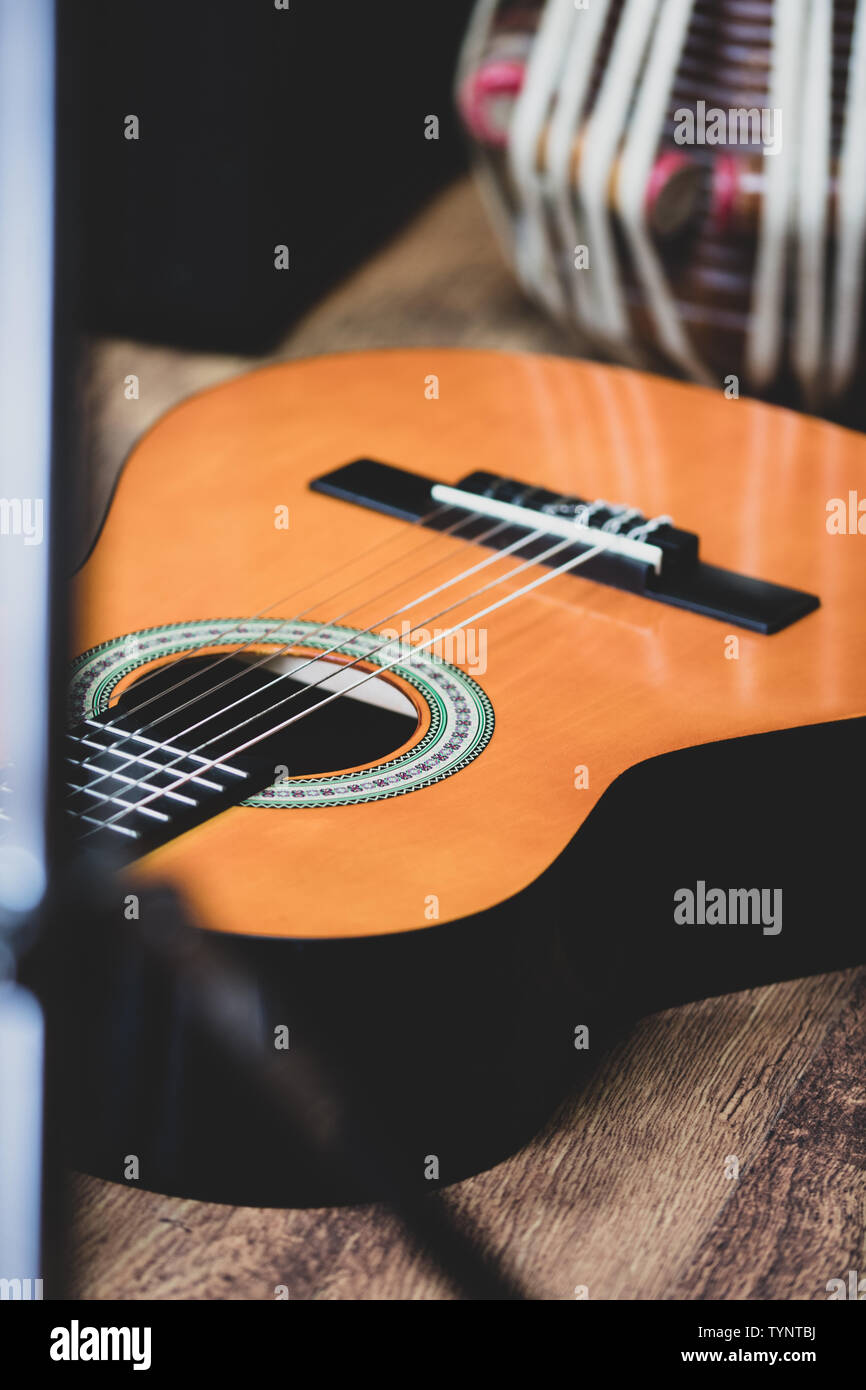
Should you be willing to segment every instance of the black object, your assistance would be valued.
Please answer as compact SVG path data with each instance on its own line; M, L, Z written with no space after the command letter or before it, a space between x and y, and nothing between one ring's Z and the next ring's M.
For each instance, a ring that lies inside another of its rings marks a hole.
M866 718L706 745L648 760L618 778L556 861L526 889L483 914L419 931L347 940L277 940L171 928L171 902L142 897L139 922L124 920L124 886L105 884L101 915L65 938L64 975L79 1007L67 1043L71 1087L67 1108L71 1162L119 1182L126 1154L138 1155L142 1186L185 1196L255 1204L317 1204L428 1192L498 1161L530 1137L569 1089L589 1073L630 1020L666 1005L858 963L862 958L859 826L849 814L844 784L866 752ZM779 933L766 934L759 925L685 926L674 921L675 893L698 873L710 883L781 887L785 912ZM234 1041L234 1061L198 1026L194 980L210 960L233 981L216 1009L224 1042ZM283 1076L307 1125L301 1143L240 1061L240 1052L258 1056L262 1078ZM159 951L143 945L141 933L168 941L169 971L157 969ZM274 1051L274 1028L289 1028L289 1049ZM589 1049L574 1046L581 1027L588 1028ZM433 1155L440 1165L435 1178L427 1176Z
M295 0L282 9L269 0L211 0L205 7L168 0L62 0L63 61L81 67L82 135L83 304L87 328L190 346L257 353L271 346L291 320L369 251L425 197L456 173L463 163L462 145L453 111L452 84L459 43L471 10L470 0L442 0L430 11L395 0L360 6L343 0ZM288 247L289 269L275 269L276 246ZM438 140L425 138L427 116L439 118Z
M820 601L815 595L709 565L699 559L697 535L666 524L653 531L647 539L662 550L662 573L656 574L649 564L613 553L596 555L580 567L580 576L767 635L778 632L816 609ZM419 521L435 529L446 529L460 519L460 511L438 507L430 492L436 480L373 459L359 458L311 482L313 490L406 520ZM543 527L545 513L582 506L582 499L558 494L478 471L457 484L461 490L527 507L537 513L536 529ZM461 539L477 538L491 548L506 548L519 538L522 529L512 525L483 540L482 533L491 529L489 516L461 526ZM559 567L588 548L584 544L567 547L541 563ZM529 543L521 549L521 558L532 558L550 548L552 536ZM590 526L599 529L611 513L601 510L594 517Z

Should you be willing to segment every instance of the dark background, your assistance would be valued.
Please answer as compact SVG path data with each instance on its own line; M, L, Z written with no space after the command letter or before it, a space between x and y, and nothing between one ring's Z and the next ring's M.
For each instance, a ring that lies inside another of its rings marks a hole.
M61 0L61 68L67 141L74 147L82 263L80 291L82 326L90 330L185 346L251 353L268 350L292 320L462 167L464 150L454 115L452 89L458 49L472 7L471 0L437 0L433 6L388 0L362 5L349 0L290 0L290 10L277 10L271 0L123 0ZM289 246L290 270L274 269L274 245ZM139 116L140 139L124 138L125 116ZM439 116L440 139L425 139L425 116Z

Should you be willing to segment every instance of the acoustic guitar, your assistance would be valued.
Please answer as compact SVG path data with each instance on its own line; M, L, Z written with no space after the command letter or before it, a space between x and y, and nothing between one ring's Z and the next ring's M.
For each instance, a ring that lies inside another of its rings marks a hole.
M81 1040L81 1163L120 1181L126 1155L138 1154L143 1185L188 1195L273 1203L376 1195L381 1180L369 1168L336 1184L276 1134L271 1117L213 1051L196 1042L171 984L154 985L122 952L131 925L163 912L165 888L184 906L192 934L247 981L244 1007L225 1024L286 1070L320 1063L340 1085L326 1122L349 1154L365 1126L395 1170L422 1189L489 1165L525 1139L630 1017L663 1005L862 959L860 761L864 744L866 442L845 430L772 407L619 369L536 356L438 349L343 354L265 368L193 397L168 413L133 449L74 593L77 628L66 744L69 822L80 852L111 863L111 964L82 952L88 1035Z

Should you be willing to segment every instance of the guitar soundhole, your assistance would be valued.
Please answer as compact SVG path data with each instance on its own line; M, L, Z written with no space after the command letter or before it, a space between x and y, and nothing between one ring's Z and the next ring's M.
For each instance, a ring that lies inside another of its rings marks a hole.
M295 722L259 742L255 750L276 768L286 768L284 776L297 777L327 774L358 767L376 766L406 744L417 730L420 718L414 704L395 682L380 676L359 683L368 671L355 666L347 670L338 663L301 657L277 658L262 665L262 652L215 661L213 656L186 658L155 671L145 672L125 690L115 709L127 726L133 711L141 711L134 725L146 729L149 737L201 752L208 758L226 757L234 749L292 718ZM326 701L326 697L356 682L359 688Z
M68 718L74 730L84 719L109 724L138 738L173 745L201 760L247 761L246 807L311 809L383 801L428 787L462 770L485 750L494 730L494 710L482 687L467 673L425 649L402 653L397 662L382 656L381 634L301 619L286 620L276 633L270 617L198 619L126 633L82 653L72 665Z

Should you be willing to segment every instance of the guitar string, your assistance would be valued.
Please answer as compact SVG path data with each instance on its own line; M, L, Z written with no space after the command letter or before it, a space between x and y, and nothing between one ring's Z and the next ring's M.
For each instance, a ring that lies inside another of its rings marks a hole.
M291 695L247 719L227 730L221 732L213 738L207 740L188 751L182 751L175 757L155 769L161 772L165 772L183 762L188 758L199 754L202 748L206 748L219 738L223 738L243 727L256 718L260 718L269 713L274 709L314 689L332 679L332 674L330 673L321 680L314 682L304 689L295 692ZM418 623L409 630L410 634L426 623L432 621L457 607L461 606L479 594L505 581L533 565L540 563L549 556L557 553L565 547L573 544L570 538L562 540L539 556L525 562L503 576L495 578L471 593L462 597L452 604ZM262 692L254 691L235 702L185 730L174 738L180 737L230 709L243 702L243 700ZM468 573L475 572L489 564L501 559L506 552L502 551L490 557L480 565L474 566L471 570L463 572L448 584L440 586L440 590L449 587L456 581L466 577ZM350 669L364 659L392 643L393 639L388 638L368 653L363 653L353 660L342 667L342 671ZM144 777L137 780L132 779L127 790L127 794L143 786L151 786L152 771ZM530 534L514 543L508 550L513 551L527 544L534 539L538 539L545 532L539 531ZM98 781L104 781L122 771L122 768L107 770ZM279 676L263 688L267 689L271 685L288 678L288 674ZM416 605L430 595L422 595L405 607L412 607ZM146 798L139 802L129 804L128 810L134 810L138 806L145 804ZM96 781L85 788L75 788L75 790L87 792L98 783ZM90 720L84 722L93 724L98 729L105 728L98 721ZM156 744L156 748L161 748L165 751L173 751L168 746ZM159 790L168 794L173 790L173 785ZM337 650L339 646L350 645L346 643L341 643L329 650ZM100 753L111 752L110 748L103 747ZM132 759L123 765L125 767L138 759ZM273 660L273 653L266 659ZM384 617L380 622L388 621ZM288 644L289 648L297 644ZM111 820L103 824L112 824ZM87 760L83 765L87 765Z
M307 667L354 643L378 627L460 582L546 534L543 530L537 530L503 548L479 563L466 569L387 614L380 616L364 629L360 630L347 639L341 636L339 641L305 659L290 672L280 674L260 688L248 692L235 701L220 708L196 723L174 734L171 741L175 742L197 728L247 700L256 697L272 685L295 676ZM174 716L262 666L267 665L305 643L308 634L300 638L295 637L271 652L266 652L255 662L209 689L204 695L195 697L144 726L138 733L152 729L165 719ZM105 725L91 718L82 721L100 728ZM334 619L317 630L320 632L337 623L340 619ZM494 534L508 523L501 523L486 534ZM366 599L356 607L365 607L375 599Z
M240 678L249 671L257 669L261 665L266 664L300 644L297 638L293 642L284 644L274 651L264 654L260 660L250 664L245 670L228 677L215 686L211 686L201 695L195 696L161 715L142 727L129 732L134 735L143 733L153 728L159 723L178 714L195 703L212 695L218 690ZM416 570L407 575L402 575L391 584L380 590L375 594L366 596L359 602L332 618L323 622L310 633L304 634L305 639L318 635L326 629L340 622L345 618L374 602L395 588L406 583L431 569L443 564L450 559L451 555L442 555L431 563ZM294 617L282 619L276 623L262 634L255 635L240 647L233 646L230 651L199 674L204 675L223 662L231 659L251 646L257 646L266 640L268 636L305 616L305 612ZM501 531L507 526L507 522L499 522L474 539L465 541L464 545L476 545ZM300 666L299 670L328 654L335 649L331 648L326 651L319 652ZM403 610L399 609L393 613L375 621L371 626L376 626L380 623L387 621ZM474 519L478 514L474 513L469 517L464 518L458 525L465 525L467 521ZM95 721L91 720L85 722L98 723L100 727L120 727L107 725L104 721ZM353 641L359 636L365 635L369 628L355 634ZM454 584L463 576L459 575L448 583ZM423 595L418 599L412 602L419 602L430 595ZM310 612L312 608L321 606L318 602L305 611ZM324 598L320 603L326 603L330 599ZM172 693L167 690L164 694ZM152 699L146 703L153 703ZM407 607L414 606L410 603ZM189 732L185 729L182 733ZM426 547L418 547L419 550Z
M221 635L227 635L247 622L255 621L296 595L345 569L397 540L403 539L403 533L398 533L382 540L341 564L263 607L249 617L240 618ZM348 590L367 581L396 562L422 550L429 544L466 524L472 517L464 517L459 523L436 534L431 540L404 555L388 561L362 577L314 602L290 619L281 619L263 635L276 630L287 621L299 621L322 604L330 602ZM221 657L203 670L186 677L158 695L145 700L123 713L133 714L211 669L261 639L255 637ZM195 653L214 645L206 640L190 648L186 648L172 660L159 666L141 676L135 683L138 689L148 681L181 663ZM410 524L423 527L437 516L452 509L446 503Z
M378 666L350 686L336 691L304 710L215 758L207 760L193 771L182 775L165 787L155 789L152 794L120 811L79 838L84 839L114 825L135 810L141 810L160 797L172 792L211 769L226 765L230 760L362 685L398 665L406 658L402 654L386 664ZM472 622L488 615L591 559L609 547L612 541L603 541L478 611L450 628L411 648L413 655L461 630ZM529 568L534 567L574 543L571 538L566 538L502 576L495 579L424 620L426 624L496 587ZM193 756L218 738L224 738L294 699L296 695L290 695L262 712L221 733L192 750ZM393 644L393 639L389 639L358 658L349 665L353 666ZM146 778L136 783L137 788L148 782ZM423 624L419 623L409 630L409 635ZM325 682L321 681L307 689L314 689ZM178 762L192 755L186 752Z
M177 740L208 722L223 715L233 708L247 700L258 696L272 685L295 676L297 672L337 651L351 645L361 637L372 631L375 627L408 610L438 593L443 591L482 569L501 560L505 556L518 550L535 540L540 539L545 533L542 529L530 533L477 564L462 571L456 576L415 598L392 613L379 618L367 628L361 632L355 633L347 642L343 639L304 661L290 672L279 675L259 689L248 692L237 700L205 717L173 735L170 743L176 746ZM129 758L119 767L115 767L104 770L94 766L92 759L78 760L67 758L74 765L84 767L88 770L92 769L102 773L99 777L93 780L84 788L71 784L73 790L79 792L89 792L102 782L116 776L134 763L140 760L143 755L139 754ZM266 665L283 654L298 646L298 640L294 639L274 652L266 653L261 660L248 668L250 670L262 665ZM287 698L296 698L332 678L331 672L320 681L315 681ZM162 771L169 770L191 754L181 752L167 763L161 764L158 770ZM477 538L472 544L477 544L483 537L495 534L502 529L506 523L499 523ZM106 728L105 724L93 719L84 719L84 723L93 726L97 731ZM148 773L145 778L131 781L131 788L135 789L139 782L148 782L152 774ZM156 750L172 751L171 747L156 740L155 745ZM363 658L359 657L343 666L342 670L349 669ZM115 744L110 748L102 748L101 753L108 752L113 755L115 748L119 745ZM179 709L185 708L197 701L190 701ZM157 721L153 721L152 725L145 725L144 728L152 728ZM373 599L365 599L363 607ZM222 683L223 685L231 683L230 679ZM191 751L193 755L198 752L197 748ZM468 595L464 602L475 595ZM246 672L240 672L234 679ZM322 630L329 625L324 623ZM441 615L435 613L434 618ZM224 731L229 733L234 730ZM449 608L442 611L450 611ZM473 517L478 514L472 513ZM435 563L442 563L441 560Z
M235 646L214 660L201 671L192 673L166 690L124 711L125 717L136 713L191 681L201 679L216 667L230 660L251 647L261 645L264 640L287 623L297 621L322 603L328 603L335 597L367 581L377 574L393 565L397 560L389 560L362 578L348 584L310 605L292 618L279 620L261 634L255 634L239 646ZM122 736L112 746L112 752L115 756L118 750L157 725L199 701L209 698L213 693L243 676L246 672L242 670L214 687L210 687L205 691L172 710L168 710L151 722L132 730L125 729L110 720L84 720L98 728L118 733ZM87 788L81 788L77 784L67 783L74 791L91 790L101 782L121 773L142 757L138 752L133 751L119 767L102 770L94 766L91 759L77 759L67 756L67 761L75 767L83 767L90 771L100 772L100 776L91 782ZM399 584L406 582L406 576L402 576L399 580L331 618L325 623L314 629L313 636L317 635L327 627L337 623L359 609L373 602ZM415 548L410 554L417 553L426 548L435 541L447 536L455 534L471 521L480 519L478 512L471 511L444 529L423 545ZM139 685L154 675L169 669L188 657L190 653L214 644L203 642L192 648L188 648L172 661L155 668L139 680ZM417 599L374 623L360 633L354 635L349 641L353 642L377 626L413 606L424 599L448 586L442 585ZM266 653L248 669L256 669L271 662L277 657L287 652L299 644L297 639L292 643L286 644L275 652ZM476 546L505 528L505 523L501 522L477 536L465 539L463 543L463 548L469 545ZM301 664L292 674L296 674L297 670L301 670L337 650L340 644L325 651L316 653ZM433 518L451 509L447 504L434 509L415 521L414 525L423 525ZM356 559L360 559L390 543L399 537L389 537L361 553ZM408 575L409 580L444 562L446 557L442 557ZM252 619L241 619L226 631L242 630L242 624ZM285 599L280 599L260 610L258 616L269 611ZM350 560L329 573L336 573L357 561ZM492 563L498 558L519 546L505 548L498 556L486 563ZM291 592L301 592L315 580ZM151 741L157 749L163 746L159 740ZM261 689L251 692L245 699L261 693ZM524 544L536 538L535 534L526 537ZM185 729L174 737L181 737L191 730ZM455 583L467 573L475 572L471 569L450 583ZM396 558L402 560L409 557L404 555ZM209 717L218 717L219 710ZM192 728L200 727L196 723ZM603 529L612 529L608 526ZM308 637L312 634L304 634Z
M175 716L195 703L207 699L220 689L261 666L266 665L299 645L299 639L284 644L274 651L266 653L258 660L215 686L211 686L205 691L137 729L129 731L110 721L101 721L91 718L85 718L82 722L101 730L106 729L119 732L124 735L112 745L112 753L125 744L153 729L157 724ZM317 635L357 610L377 600L392 589L423 573L444 563L451 558L450 554L441 556L428 565L414 571L408 576L404 576L374 595L368 596L339 615L324 622L310 634L304 634L305 640ZM234 647L224 656L196 674L202 677L224 661L230 659L250 646L259 645L268 635L297 621L303 614L293 618L282 619L264 634L254 636L241 647ZM415 599L410 603L390 614L378 619L366 629L353 635L352 642L363 636L377 626L427 598L433 594L458 582L468 574L474 572L477 566L461 573L447 583ZM86 789L72 787L75 791L85 790L89 791L104 781L129 767L138 760L140 755L133 752L122 765L103 771L101 776L91 781ZM490 538L506 528L507 523L499 522L476 537L464 540L461 549L471 546L475 547L483 541ZM288 675L295 675L299 671L346 645L343 640L305 660ZM478 518L480 514L473 512L439 534L436 539L448 535L453 535L459 528ZM93 762L89 759L81 760L67 756L66 760L74 766L91 767ZM204 719L173 735L173 742L208 720ZM492 563L519 546L513 546L503 549L484 563ZM252 698L275 682L268 682L265 686L248 693L243 699ZM217 717L232 705L214 712L208 719ZM164 694L168 694L186 682L178 682ZM528 536L520 542L521 546L527 544L532 537ZM425 546L417 547L414 553L427 547ZM165 747L157 740L157 747ZM152 698L144 703L149 704L153 702ZM544 533L537 532L536 537ZM136 706L136 710L144 707ZM328 602L327 598L321 602ZM281 676L276 679L286 678Z
M228 730L223 731L214 738L207 740L188 751L181 751L178 756L172 759L166 764L159 765L159 771L164 772L184 761L189 757L200 753L201 749L206 748L218 738L223 738L250 723L253 719L260 718L264 715L307 692L301 690L294 693L283 700L276 702L266 710L254 715ZM538 563L551 553L555 553L571 543L569 539L561 541L537 558L526 562L502 577L492 580L472 593L464 596L424 621L432 621L446 612L452 611L453 608L461 606L479 594L504 581L533 564ZM362 654L341 669L345 670L350 669L368 656L392 644L393 639L387 638L369 653ZM140 787L151 786L151 772L137 782L133 781L129 790L135 790ZM133 803L123 802L130 812L140 806L145 807L151 798L144 798L139 802ZM170 783L168 787L155 789L160 794L169 795L173 793L174 783ZM97 823L97 829L103 828L121 818L121 816L114 816L108 822ZM317 682L306 688L311 690L331 679L330 674L321 681ZM525 544L531 538L527 536L519 544ZM419 623L409 631L413 632L423 624ZM493 560L501 558L500 554L489 558ZM203 771L206 769L202 768L196 771ZM108 751L103 747L102 752ZM192 773L193 778L198 774ZM154 812L145 812L152 815ZM85 816L84 819L93 819ZM284 676L277 679L285 679Z
M273 633L290 623L300 621L315 609L352 589L366 583L384 570L421 552L434 542L454 535L473 520L479 519L479 513L472 512L440 531L428 541L403 555L397 556L358 579L319 599L294 616L280 619L261 634L256 634L239 646L235 645L204 668L176 682L166 690L123 711L124 717L132 716L159 699L163 699L190 681L203 678L215 668L253 646L259 645ZM451 558L450 554L441 556L429 565L404 576L375 594L367 597L314 630L308 637L317 635L325 628L349 616L358 609L376 600L400 584ZM132 730L125 729L110 720L92 721L100 727L124 735L113 744L115 751L153 727L153 722ZM206 641L191 648L187 648L172 661L164 664L147 673L137 682L138 687L159 673L167 671L189 657L193 653L214 644ZM397 536L378 543L329 573L333 574L349 565L356 563L372 552L403 537ZM500 522L477 537L462 539L462 548L478 543L502 530L506 523ZM247 622L253 621L286 600L284 596L249 618L241 618L225 632L230 633ZM412 525L422 525L440 515L454 509L449 505L443 505L426 514ZM132 753L124 764L113 770L120 771L137 761L138 754ZM67 757L67 761L74 766L87 766L86 762ZM210 688L197 698L206 698L212 692ZM168 718L179 710L170 710L162 717ZM301 588L306 588L319 581L314 580ZM279 653L271 653L267 659L271 660ZM291 592L297 593L300 589Z
M440 585L411 601L392 613L380 618L363 632L354 634L348 642L342 641L323 651L316 653L291 672L278 676L272 681L257 690L249 692L238 700L206 717L174 735L172 742L176 744L177 739L199 727L249 699L259 695L266 689L282 680L290 678L305 667L313 664L333 652L351 645L367 632L372 631L373 627L416 606L427 598L452 586L470 574L474 573L490 564L495 563L505 555L516 550L546 534L543 529L529 534L512 545L505 548L486 560L464 571L455 578ZM142 761L148 763L148 759L142 754L136 754L131 757L120 767L101 769L93 764L92 759L79 760L69 759L75 766L81 766L100 773L100 777L86 787L80 787L76 784L71 784L73 791L86 793L99 783L122 774L124 768L135 762ZM176 757L165 764L147 764L157 771L164 771L171 768L199 751L201 747L206 747L234 730L228 730L221 733L216 737L208 740L203 744L192 750L181 750ZM292 642L287 643L278 651L264 654L259 661L255 663L251 669L268 664L283 652L289 651L300 643L296 637ZM137 782L134 779L120 776L120 780L130 785L134 789L142 783L149 786L153 772L149 772ZM512 572L492 582L497 583L503 582L514 574L526 569L531 564L540 562L539 556L533 559ZM441 616L442 612L449 612L461 604L476 596L482 589L464 597L455 604L450 605L432 617ZM97 749L100 755L107 753L113 756L115 749L120 745L116 743L112 746L94 744L90 745ZM175 751L159 741L149 740L142 740L151 744L154 749L169 752ZM541 559L545 558L549 553L555 553L563 548L565 544L573 543L569 537L562 545L553 547L552 551L545 552ZM315 689L318 684L324 684L333 677L330 673L319 682L314 682L305 689ZM84 721L90 723L98 730L107 728L105 723L94 720ZM480 539L484 539L491 532L486 532L466 544L477 544ZM120 803L122 798L116 797L108 797L95 793L102 800L114 800ZM251 722L253 718L261 718L261 712L244 721L240 726L233 727L241 727ZM343 668L348 669L363 659L363 654ZM218 689L243 675L243 671L236 676L216 687ZM305 693L305 690L299 690L287 699L294 699ZM270 709L275 708L287 701L281 701L262 713L268 713ZM190 701L180 707L181 710L198 701ZM419 623L409 630L415 632L423 624ZM492 533L502 529L502 525L492 528ZM463 520L471 519L477 515L473 512ZM363 607L373 599L365 599ZM436 561L434 565L425 567L429 569L442 561ZM133 803L129 809L135 809L135 805L140 803ZM483 587L488 590L493 584L489 584ZM165 718L170 717L171 711L162 717ZM384 647L388 643L383 643L379 645ZM329 621L334 622L339 619L332 619ZM147 725L143 728L153 727L151 725ZM451 531L457 528L452 526ZM214 693L211 689L208 694ZM378 647L373 651L379 651ZM82 740L85 744L88 740ZM169 789L157 789L167 791ZM126 740L122 738L121 743ZM154 724L161 721L157 720Z

